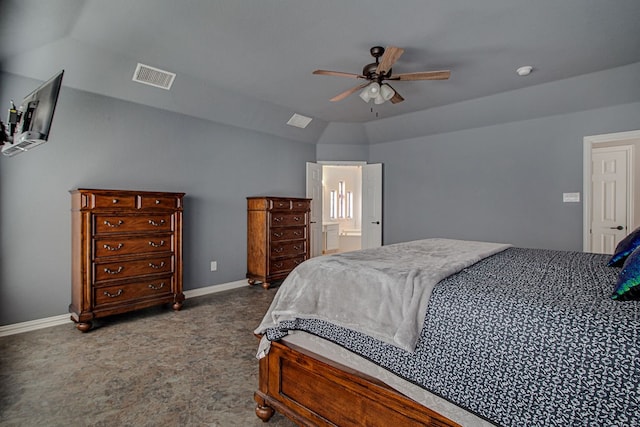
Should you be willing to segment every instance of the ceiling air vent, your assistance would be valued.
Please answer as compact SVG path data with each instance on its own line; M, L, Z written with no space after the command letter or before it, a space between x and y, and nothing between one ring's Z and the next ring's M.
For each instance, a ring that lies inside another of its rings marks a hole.
M294 113L287 123L288 125L297 127L302 128L306 128L306 127L312 120L313 119L296 113Z
M138 63L133 76L133 81L168 90L170 89L176 76L176 74L146 65Z

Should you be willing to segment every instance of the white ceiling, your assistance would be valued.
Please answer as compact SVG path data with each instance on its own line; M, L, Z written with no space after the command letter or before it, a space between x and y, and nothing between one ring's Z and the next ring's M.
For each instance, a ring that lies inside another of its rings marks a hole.
M183 0L3 0L0 15L0 66L4 71L44 81L60 69L65 69L65 86L236 125L247 122L268 127L266 112L285 123L294 111L311 117L320 123L336 122L359 123L386 118L629 64L640 62L640 0L384 0ZM355 94L335 104L328 99L362 81L336 77L311 75L318 68L359 74L365 64L373 61L368 49L375 45L403 47L406 51L393 68L396 73L451 69L449 81L395 82L394 86L407 101L376 106L374 111ZM131 82L137 62L178 73L171 92ZM529 77L519 77L514 70L523 65L533 65L534 71Z

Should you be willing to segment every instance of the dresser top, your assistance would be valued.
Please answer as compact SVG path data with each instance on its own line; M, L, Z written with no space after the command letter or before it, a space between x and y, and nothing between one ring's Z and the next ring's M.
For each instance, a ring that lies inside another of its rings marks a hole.
M285 196L251 196L246 198L249 200L250 199L257 199L276 200L311 200L313 199L309 198L291 197Z
M116 194L124 194L122 193L145 195L158 195L183 197L187 193L179 192L166 192L160 191L138 190L126 190L104 189L99 189L79 188L68 191L72 194L79 193L89 193L105 195Z

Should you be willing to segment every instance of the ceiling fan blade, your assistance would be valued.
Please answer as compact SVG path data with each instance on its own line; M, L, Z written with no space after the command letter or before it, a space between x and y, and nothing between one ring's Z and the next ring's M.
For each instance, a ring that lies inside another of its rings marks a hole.
M385 50L377 67L376 72L379 76L387 73L403 53L404 49L392 46L388 46Z
M450 70L442 70L440 71L418 72L411 73L395 74L389 78L392 80L408 81L425 80L445 80L449 79L450 75Z
M312 74L321 75L335 76L342 77L355 78L359 78L364 79L365 77L364 76L352 73L340 72L336 71L322 70L315 70Z
M394 104L404 101L404 98L398 93L396 89L387 84L387 86L388 86L394 91L394 95L393 96L390 100L390 102Z
M334 102L342 100L361 89L362 89L372 83L373 82L368 82L363 84L362 84L347 90L330 99L330 101Z

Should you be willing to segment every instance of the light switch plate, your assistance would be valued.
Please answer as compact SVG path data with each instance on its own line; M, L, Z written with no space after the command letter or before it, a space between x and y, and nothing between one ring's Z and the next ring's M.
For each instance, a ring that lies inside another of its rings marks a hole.
M571 203L580 202L580 193L578 192L574 192L572 193L563 193L563 202L565 203L569 202Z

